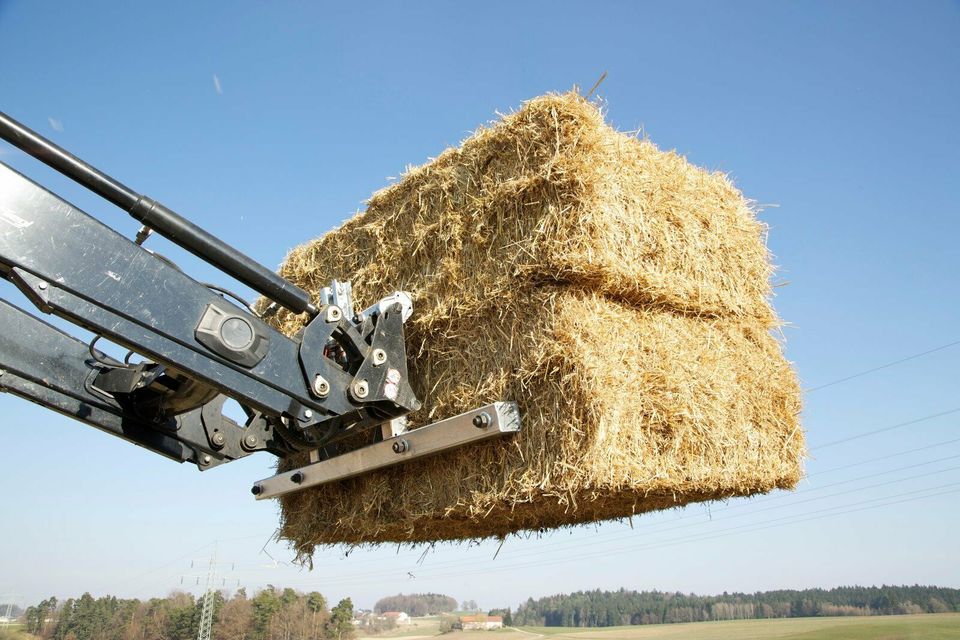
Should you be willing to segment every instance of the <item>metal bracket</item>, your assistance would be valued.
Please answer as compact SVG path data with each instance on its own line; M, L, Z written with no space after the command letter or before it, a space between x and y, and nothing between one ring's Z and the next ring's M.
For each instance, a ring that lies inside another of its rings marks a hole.
M519 432L520 426L519 409L514 402L497 402L438 422L411 430L380 442L259 481L251 489L257 500L276 497L305 488L345 479L404 462L425 457L487 439Z

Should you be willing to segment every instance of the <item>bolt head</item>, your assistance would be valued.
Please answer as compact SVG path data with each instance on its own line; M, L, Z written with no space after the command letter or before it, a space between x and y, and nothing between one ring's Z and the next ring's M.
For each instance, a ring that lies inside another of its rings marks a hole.
M395 441L392 446L393 451L397 454L401 454L406 452L410 447L408 441L401 439L402 440Z
M342 311L338 306L332 305L327 308L326 315L326 321L329 323L339 322L342 317Z
M330 388L329 382L326 379L319 375L317 375L314 380L313 385L313 389L314 393L318 396L323 397L329 394Z
M303 415L306 419L310 419L314 416L312 410L308 409L306 410L305 410Z
M387 358L386 352L382 348L378 348L373 350L372 359L374 366L379 366L386 362Z
M202 464L208 464L210 463L212 459L210 455L204 455L201 459Z
M46 282L41 282L37 285L40 290L44 290L47 289L47 285L48 286Z
M258 484L255 484L251 489L251 493L255 496L259 495L263 492L263 488Z
M217 432L212 435L211 440L213 445L217 447L222 447L225 443L225 435L221 432Z
M258 443L258 437L254 434L247 434L244 439L244 443L249 447L255 447Z
M290 477L291 481L296 484L300 484L304 481L305 477L303 471L298 471L293 473Z
M357 398L362 399L367 397L369 393L369 389L367 381L363 378L362 380L356 381L353 386L353 393Z

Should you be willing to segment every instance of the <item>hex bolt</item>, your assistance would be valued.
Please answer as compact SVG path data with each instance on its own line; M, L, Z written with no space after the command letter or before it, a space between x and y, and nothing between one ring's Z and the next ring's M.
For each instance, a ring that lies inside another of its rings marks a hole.
M369 389L367 380L362 379L355 382L352 389L354 396L359 399L362 399L367 397L369 393Z
M248 448L252 448L256 447L259 441L257 435L251 433L246 435L243 440L244 446Z
M407 440L401 439L402 440L395 441L392 446L393 451L397 454L401 454L404 453L410 449L410 446Z
M263 492L263 488L258 484L254 484L251 489L251 493L255 496L259 495Z
M300 484L304 481L305 477L303 471L295 471L290 477L291 481L296 484Z
M474 417L472 421L473 425L478 428L486 428L490 426L491 422L490 415L486 412L482 412Z
M310 419L314 416L312 410L308 409L306 410L305 410L303 414L305 419Z
M378 348L373 350L372 355L372 359L374 366L379 366L386 362L387 358L386 352L382 348Z
M221 432L216 432L211 436L211 441L214 447L218 448L222 448L225 444L225 435Z
M201 463L205 465L210 463L212 459L210 455L204 455L201 459Z
M328 381L325 378L318 374L315 378L312 387L315 394L320 397L324 397L328 395L330 390L330 386Z
M342 311L338 306L332 305L327 308L326 315L326 322L331 323L339 322L342 317Z
M38 288L41 290L46 290L48 285L47 284L46 282L41 282L38 284Z

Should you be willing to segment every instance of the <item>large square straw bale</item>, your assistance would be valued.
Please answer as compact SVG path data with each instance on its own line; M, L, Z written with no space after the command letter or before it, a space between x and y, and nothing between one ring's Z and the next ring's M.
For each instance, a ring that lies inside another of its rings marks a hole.
M574 94L539 97L373 196L367 210L321 238L293 250L281 268L282 276L315 293L333 278L352 279L358 304L367 305L397 289L412 292L416 311L406 327L410 379L425 408L410 416L414 427L498 400L518 401L524 430L513 439L480 445L281 498L282 534L306 558L317 544L399 542L469 539L620 517L695 502L792 487L801 476L804 451L798 383L772 332L778 321L769 303L771 270L763 225L725 176L696 168L679 156L609 128L596 107ZM283 312L275 320L292 335L304 318ZM295 457L282 462L283 470L306 462Z

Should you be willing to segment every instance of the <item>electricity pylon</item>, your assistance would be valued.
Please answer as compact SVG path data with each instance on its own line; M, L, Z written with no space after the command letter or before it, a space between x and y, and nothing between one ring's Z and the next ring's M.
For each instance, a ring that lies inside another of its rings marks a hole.
M211 640L211 635L215 600L214 595L215 589L214 585L216 578L216 543L214 543L213 550L211 554L207 576L206 589L204 594L201 618L198 633L198 640Z

